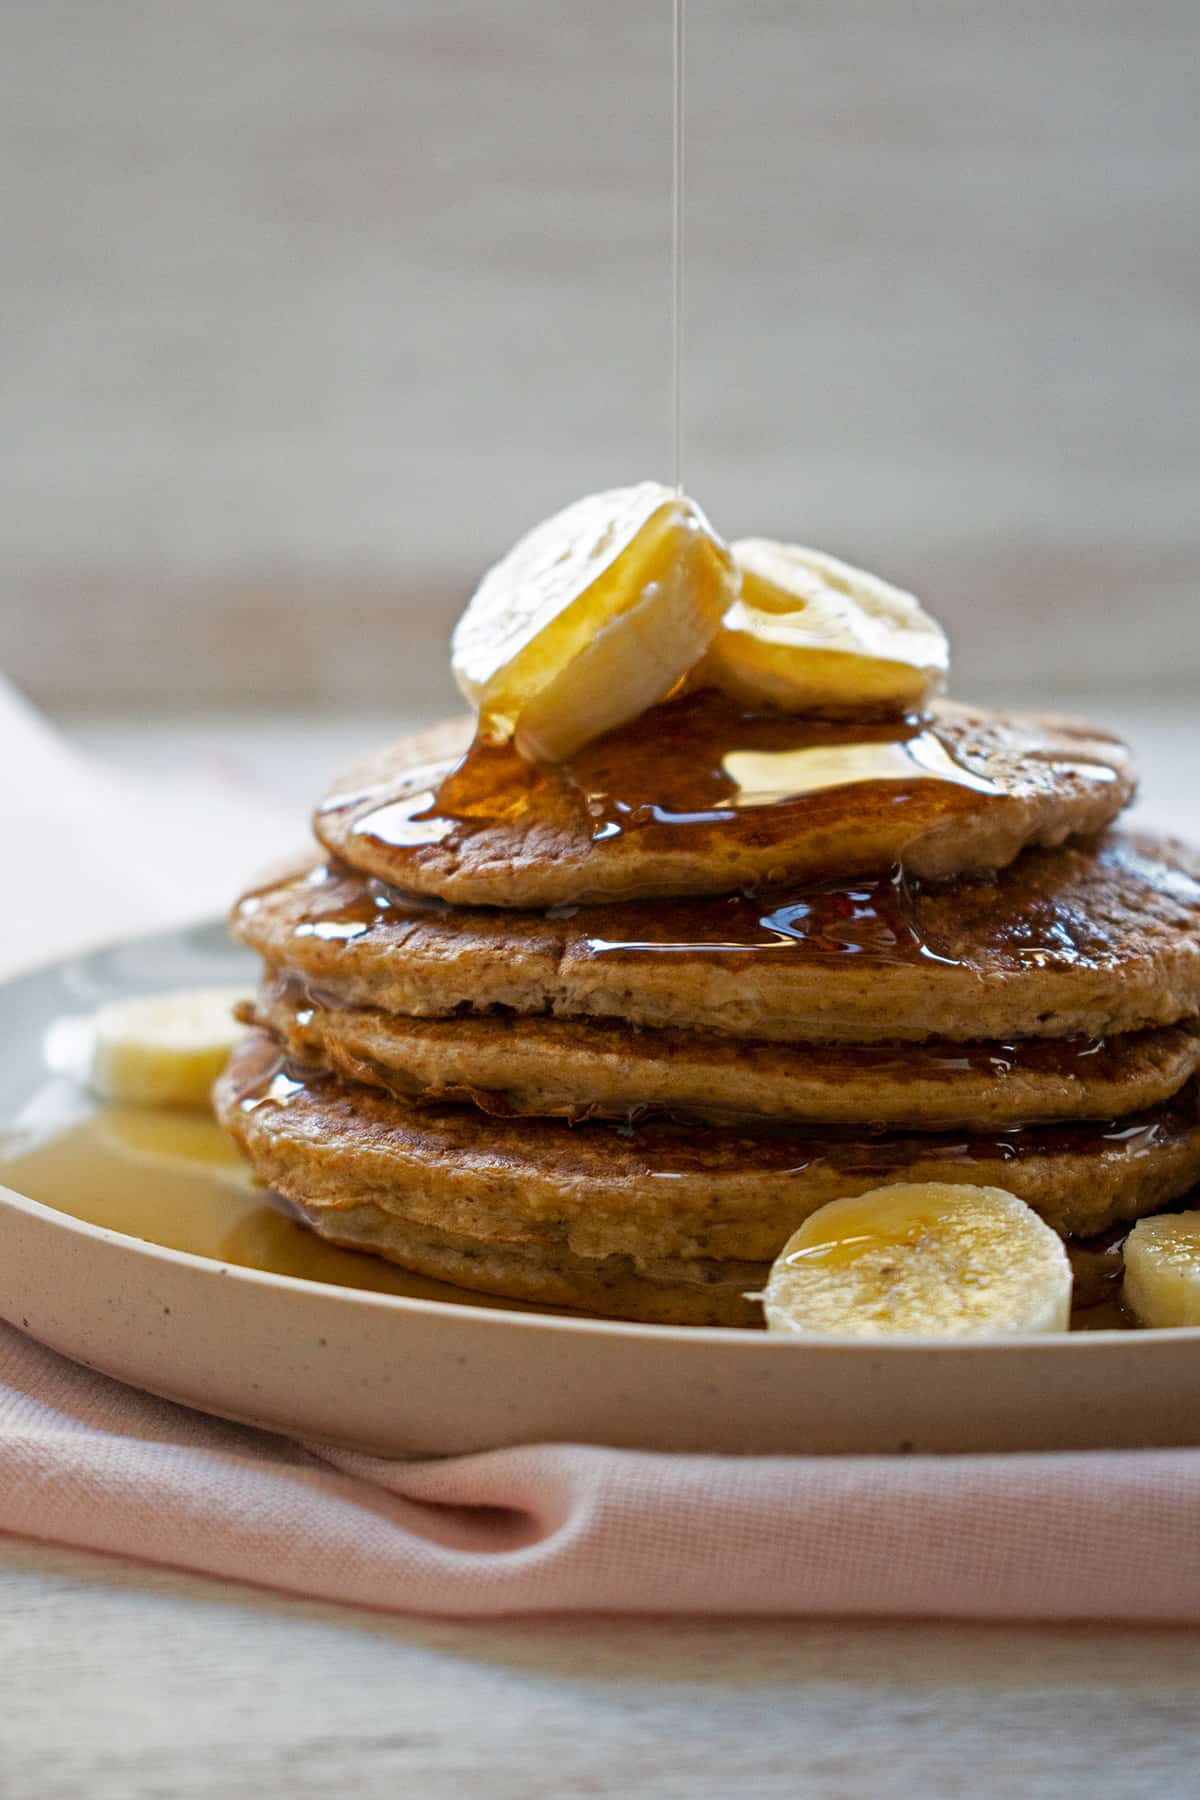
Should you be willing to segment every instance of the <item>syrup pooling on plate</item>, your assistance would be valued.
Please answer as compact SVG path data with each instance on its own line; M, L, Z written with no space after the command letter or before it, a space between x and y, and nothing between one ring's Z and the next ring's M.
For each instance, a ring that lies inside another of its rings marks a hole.
M0 1158L0 1179L15 1190L70 1217L154 1244L228 1265L347 1288L471 1307L554 1312L450 1286L405 1270L382 1259L332 1245L300 1223L290 1202L256 1184L236 1146L215 1120L197 1111L120 1106L106 1107L81 1120L72 1118L16 1158Z
M704 842L726 831L768 830L771 814L794 824L798 808L817 819L841 811L845 789L856 789L856 807L912 812L914 829L923 829L958 806L997 796L996 785L961 762L933 726L920 719L845 723L753 712L706 690L655 708L554 766L526 763L511 745L476 741L461 760L441 772L422 770L412 780L413 792L364 813L354 833L402 850L454 843L481 827L518 820L548 787L567 792L587 815L594 843L633 832L651 840L685 833ZM345 806L351 797L342 795L325 802L325 812Z

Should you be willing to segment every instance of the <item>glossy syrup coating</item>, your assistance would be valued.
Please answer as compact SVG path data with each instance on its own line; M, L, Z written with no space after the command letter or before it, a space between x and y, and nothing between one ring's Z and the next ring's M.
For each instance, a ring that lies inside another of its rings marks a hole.
M234 933L275 967L331 988L341 1002L427 1018L506 1009L523 1016L602 1019L785 1043L1002 1042L1026 1038L1098 1037L1176 1023L1200 1014L1200 858L1178 842L1112 831L1095 842L1030 853L997 875L930 887L897 875L723 898L529 910L452 907L391 888L332 864L250 896L234 911Z
M316 812L317 836L340 860L396 886L459 903L518 907L732 893L768 885L882 875L901 863L913 877L933 879L1004 867L1029 845L1053 845L1106 826L1131 799L1136 783L1129 753L1111 734L1066 720L994 714L939 702L927 718L861 723L752 712L707 689L663 704L556 765L525 762L512 746L469 741L469 726L449 726L393 746L351 770Z

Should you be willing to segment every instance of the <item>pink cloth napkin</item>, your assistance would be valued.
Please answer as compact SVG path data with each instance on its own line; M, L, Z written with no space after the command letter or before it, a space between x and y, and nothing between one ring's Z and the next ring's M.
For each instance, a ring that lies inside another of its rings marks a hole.
M936 1615L985 1618L1200 1621L1200 1451L922 1458L727 1458L658 1455L550 1444L435 1462L390 1462L297 1443L195 1414L74 1365L0 1324L0 1530L365 1606L462 1615L569 1610ZM144 929L195 908L197 894L234 894L248 870L293 833L252 800L236 802L199 780L187 789L189 831L172 830L179 797L90 771L0 681L0 765L71 776L39 783L36 817L21 814L31 783L0 794L0 833L41 832L76 842L89 873L89 932ZM153 815L171 852L146 871L136 918L128 914L131 804L143 825ZM31 944L31 920L5 916L14 894L0 891L0 943L18 943L33 960L69 945L71 914L43 918L43 942ZM46 795L59 792L71 816L46 818Z
M129 1389L70 1363L0 1325L0 1529L356 1605L452 1615L571 1611L940 1615L979 1618L1200 1622L1200 1451L921 1458L733 1458L655 1455L571 1445L544 1445L432 1462L392 1462L289 1441L213 1420Z

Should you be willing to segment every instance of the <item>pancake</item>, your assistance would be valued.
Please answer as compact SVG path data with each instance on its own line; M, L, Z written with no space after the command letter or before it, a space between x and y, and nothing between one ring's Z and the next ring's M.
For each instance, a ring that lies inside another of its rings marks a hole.
M914 877L931 880L1004 867L1027 846L1054 846L1105 827L1132 798L1136 784L1129 753L1119 740L1093 727L1057 718L996 714L939 701L927 721L842 725L746 711L723 696L703 691L661 706L589 745L562 765L530 765L509 746L467 748L470 724L453 725L397 743L352 768L315 815L314 830L327 849L350 865L406 890L466 905L522 907L727 893L767 884L879 875L900 864Z
M635 1275L679 1262L694 1267L701 1283L715 1279L708 1265L768 1263L807 1215L828 1201L895 1181L933 1180L1000 1185L1024 1199L1063 1234L1088 1236L1162 1207L1200 1178L1200 1120L1194 1086L1166 1105L1119 1123L1045 1126L988 1135L871 1134L859 1128L720 1129L658 1121L631 1126L491 1117L472 1107L419 1108L383 1093L285 1064L272 1040L256 1032L242 1042L214 1093L217 1115L244 1149L259 1179L299 1205L336 1238L339 1216L367 1205L418 1230L447 1234L461 1246L588 1259L627 1258ZM562 1303L548 1288L543 1297L527 1290L516 1296ZM489 1286L485 1270L467 1284Z
M829 1122L928 1130L991 1128L1058 1120L1109 1118L1144 1110L1170 1098L1200 1069L1200 1025L1194 1022L1106 1039L1028 1040L1006 1044L894 1044L859 1046L789 1046L689 1032L641 1030L604 1022L503 1016L419 1020L315 999L305 985L286 979L264 982L251 1016L300 1061L422 1103L459 1099L496 1114L635 1119L656 1112L718 1124L753 1117L791 1123Z
M1028 853L1000 875L931 888L895 881L835 883L758 898L563 909L550 914L449 907L380 887L347 870L325 868L246 898L234 912L233 932L275 968L292 971L341 1004L429 1018L509 1009L521 1015L619 1019L638 1026L688 1029L782 1043L1005 1042L1030 1037L1100 1037L1176 1023L1200 1014L1200 855L1171 840L1112 832L1096 843Z
M382 1257L413 1272L474 1291L547 1307L568 1308L596 1315L672 1325L762 1327L762 1312L753 1295L766 1284L770 1264L728 1260L666 1258L637 1264L629 1256L585 1257L552 1247L486 1243L428 1225L416 1225L373 1201L338 1208L292 1200L288 1210L327 1242Z

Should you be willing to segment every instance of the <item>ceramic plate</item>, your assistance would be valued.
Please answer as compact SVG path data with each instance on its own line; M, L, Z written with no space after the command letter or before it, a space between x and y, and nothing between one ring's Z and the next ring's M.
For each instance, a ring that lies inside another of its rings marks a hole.
M343 1251L329 1264L300 1228L268 1212L229 1158L230 1232L201 1255L170 1244L191 1239L176 1168L160 1140L170 1121L144 1113L120 1197L123 1231L100 1224L99 1164L84 1156L53 1207L18 1191L30 1146L86 1123L91 1102L63 1070L75 1021L110 998L171 987L253 981L254 965L213 925L130 941L36 971L0 987L0 1122L5 1128L0 1194L0 1316L54 1349L133 1385L216 1414L296 1435L394 1455L455 1453L536 1440L593 1441L640 1448L757 1453L987 1450L1200 1443L1200 1331L1089 1332L1008 1342L866 1344L781 1339L750 1332L641 1326L465 1300L456 1290L392 1274L374 1260ZM297 1273L243 1265L258 1259Z

